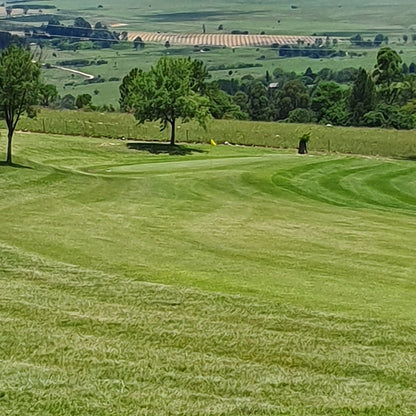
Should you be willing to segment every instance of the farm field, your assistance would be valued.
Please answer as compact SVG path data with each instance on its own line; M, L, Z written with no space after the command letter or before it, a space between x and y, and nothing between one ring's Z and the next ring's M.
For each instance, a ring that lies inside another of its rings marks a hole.
M296 45L298 41L302 41L306 45L313 45L318 36L284 36L274 35L226 34L186 34L143 32L128 32L128 40L132 42L139 36L144 43L155 43L164 44L168 42L172 45L204 46L223 47L270 47L274 44L285 45L285 44Z
M329 59L291 58L285 58L279 57L276 51L271 48L235 48L233 53L232 48L221 48L215 47L206 52L187 46L173 46L168 50L161 44L149 44L142 50L134 50L131 43L127 42L115 48L96 50L58 51L46 48L42 51L45 64L55 64L76 59L84 59L91 62L104 59L107 63L100 65L77 66L73 68L102 78L104 82L89 84L84 77L73 75L57 69L43 69L43 78L57 86L61 97L69 93L75 96L85 93L91 94L95 105L111 104L118 108L119 90L121 79L135 66L147 71L161 56L187 56L203 61L209 71L212 80L221 79L240 79L244 76L264 77L267 70L271 75L276 68L280 68L288 72L293 71L299 74L304 73L309 66L315 73L326 67L334 71L349 67L372 69L376 60L377 48L366 50L354 49L360 56L354 57L348 56ZM412 44L407 46L390 44L397 51L402 50L401 59L408 65L416 61L416 46ZM217 69L224 65L228 69Z
M7 415L255 415L413 415L416 410L415 252L416 200L416 168L414 160L313 153L303 158L290 149L182 144L172 148L163 144L18 132L15 139L15 167L0 166L0 229L0 370L0 413ZM4 154L5 132L1 131L0 152Z
M111 104L118 108L119 88L122 79L134 66L147 71L161 56L170 56L175 57L186 56L203 61L209 70L211 80L222 79L240 79L244 76L264 77L267 70L271 75L276 68L280 68L288 72L304 73L309 66L315 73L326 67L335 71L350 67L372 69L376 60L377 48L363 51L356 48L356 52L361 53L360 57L341 57L330 59L290 58L283 58L278 56L277 52L270 48L235 48L233 53L232 48L212 48L206 53L188 46L173 46L167 50L162 44L148 45L142 50L134 50L132 44L128 42L111 49L67 51L58 51L46 48L42 51L44 63L52 65L74 59L83 59L93 62L99 60L107 61L107 64L99 65L77 66L72 68L103 78L104 83L95 83L89 84L84 77L73 75L67 72L56 69L43 69L43 80L56 85L61 96L69 93L75 96L85 93L92 95L92 100L95 105ZM412 44L405 47L391 44L391 47L398 51L403 50L402 59L408 65L416 61L416 46ZM216 69L225 64L227 70ZM232 74L228 73L232 68Z
M259 33L263 31L273 34L299 35L325 31L343 33L386 31L394 33L412 29L415 22L412 11L413 3L409 0L402 0L398 2L381 4L375 0L357 1L340 0L335 4L330 0L320 0L313 2L302 0L296 2L261 0L253 3L245 0L232 0L228 2L215 0L203 5L189 0L182 0L174 3L163 0L156 0L151 3L140 0L121 0L117 2L107 0L94 4L76 0L70 3L63 0L45 0L42 12L37 16L37 20L47 20L49 14L55 14L64 22L71 22L76 17L80 15L93 21L104 21L118 30L133 30L190 33L201 33L203 23L209 33L216 32L220 23L227 32L236 29ZM15 19L29 22L36 19L30 16L24 16L16 11ZM56 6L47 10L46 6Z
M0 28L10 30L14 27L21 31L24 26L39 26L49 20L52 14L57 16L62 24L72 24L75 17L82 16L93 24L102 22L117 31L153 33L148 38L158 37L165 39L166 33L173 33L180 36L202 37L204 28L207 36L219 37L229 33L233 30L248 31L254 36L264 32L268 36L290 36L294 38L314 35L339 37L343 40L360 32L364 39L372 39L379 33L389 37L389 45L400 53L403 60L408 65L416 60L416 48L411 36L415 34L415 23L412 2L405 0L392 4L384 4L371 0L363 2L342 0L335 5L329 0L310 2L303 0L294 3L265 0L253 3L234 0L226 3L216 0L203 7L197 2L183 1L173 3L160 0L150 3L141 1L123 0L116 2L108 0L94 5L76 1L69 4L60 0L45 0L41 14L35 7L27 17L17 8L12 19L0 19ZM143 50L134 50L131 42L123 42L111 49L68 51L45 48L41 51L43 63L55 65L62 61L75 59L106 60L107 64L75 68L96 76L100 75L105 82L87 85L84 79L59 70L44 70L44 78L56 84L61 95L69 93L76 95L87 93L91 94L95 105L110 104L117 107L119 81L133 66L147 70L159 57L167 54L173 56L191 56L202 60L211 70L212 79L225 78L240 78L246 75L261 77L277 68L302 74L309 67L316 72L326 67L337 70L348 67L372 69L377 48L354 48L348 40L339 42L338 48L349 53L347 57L330 59L280 58L277 52L269 47L239 47L233 52L230 47L225 48L212 46L209 51L196 49L191 45L174 45L168 50L163 46L164 42L148 43ZM402 37L407 34L409 42L404 42ZM226 70L217 70L222 65L228 66ZM24 4L33 6L37 4L29 1ZM240 63L251 67L239 68ZM221 24L224 30L217 30Z

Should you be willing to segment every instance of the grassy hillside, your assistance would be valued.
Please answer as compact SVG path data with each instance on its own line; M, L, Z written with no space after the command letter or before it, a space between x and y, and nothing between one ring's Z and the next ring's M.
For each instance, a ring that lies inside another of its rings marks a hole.
M212 138L217 142L234 144L293 149L298 146L299 137L310 130L312 139L309 146L312 151L331 153L332 152L407 158L412 159L416 157L416 138L413 131L379 129L371 128L331 127L320 125L295 124L230 120L213 120L208 123L207 130L202 129L196 122L178 124L177 133L177 139L181 142L190 142L209 143ZM159 123L147 123L139 126L133 116L125 113L106 113L75 111L58 111L42 110L34 119L24 118L19 123L19 128L23 130L52 133L117 138L123 137L145 141L167 141L171 132L167 129L161 132Z
M297 156L293 151L189 144L175 147L145 144L129 145L122 141L19 133L16 138L16 167L0 166L0 288L0 413L10 415L161 415L410 415L416 413L415 313L415 283L416 169L413 161L326 155ZM4 152L4 133L0 150Z
M413 17L408 11L414 5L410 0L381 4L375 0L357 1L340 0L335 4L330 0L320 0L313 2L301 0L295 2L283 1L261 0L254 3L244 0L232 0L228 2L215 0L203 5L189 0L183 0L172 3L165 0L156 0L150 3L142 0L120 0L116 3L112 0L105 0L92 4L75 0L69 4L63 0L46 0L45 4L54 5L59 9L57 13L63 21L82 15L94 21L104 21L109 24L125 24L117 28L129 30L175 31L182 32L202 31L202 24L205 24L208 31L216 31L219 24L224 24L224 30L239 29L257 32L262 31L295 34L329 31L346 32L361 31L372 32L378 30L392 31L405 30L414 23Z

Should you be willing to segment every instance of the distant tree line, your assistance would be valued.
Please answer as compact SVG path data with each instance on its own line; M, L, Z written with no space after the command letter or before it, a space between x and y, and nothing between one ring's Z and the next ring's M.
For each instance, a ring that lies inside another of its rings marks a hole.
M49 21L47 25L43 25L39 30L34 30L32 37L43 37L44 32L49 37L57 37L54 46L59 47L72 40L72 44L81 40L87 40L92 42L93 47L100 48L110 48L114 43L118 43L121 35L116 32L110 31L106 25L98 21L92 28L92 25L82 17L77 17L74 21L72 25L64 26L56 17L52 17Z
M400 129L411 129L416 127L416 65L413 63L409 65L403 64L399 55L389 47L383 47L378 52L374 68L370 72L364 69L346 68L336 71L325 68L316 73L309 68L302 74L289 73L278 68L260 78L246 76L241 79L223 79L215 83L221 91L225 92L239 108L238 117L253 120L294 122L299 123L319 123L348 126L389 127Z
M357 34L349 38L352 45L362 47L380 47L383 43L387 45L389 42L389 38L382 34L378 34L372 39L364 39L361 34ZM401 38L406 45L409 39L409 34L403 34ZM411 41L416 42L416 34L412 33L410 37Z
M168 82L172 76L170 72L189 71L192 75L191 87L188 92L189 100L195 104L200 94L203 98L204 108L215 118L231 118L261 121L283 121L297 123L319 123L344 126L360 126L411 129L416 127L416 63L405 64L397 53L386 45L378 51L375 64L372 70L358 69L350 67L335 71L326 67L315 73L309 66L302 75L276 68L271 74L267 70L264 76L257 78L247 75L239 79L230 78L210 81L208 71L200 61L185 60L176 68L167 60L162 63L148 74L136 68L132 70L124 77L120 86L121 97L119 101L121 111L137 113L137 108L145 101L152 102L152 111L162 106L163 95L157 96L157 83ZM68 94L60 98L53 86L43 86L40 91L42 105L54 105L63 108L73 108L114 111L113 106L95 107L92 103L92 95L82 94L77 97ZM139 96L145 87L150 89L147 95ZM166 68L166 74L157 78L155 74L163 73ZM180 101L185 105L187 99ZM97 77L97 83L103 80ZM176 85L174 80L171 80L172 85ZM177 92L179 86L172 91Z
M22 37L16 35L12 35L11 33L4 31L0 31L0 50L6 49L12 44L23 47L26 45L26 39Z
M365 39L360 35L362 34L356 34L350 38L350 41L352 45L362 47L380 47L383 43L388 44L389 40L389 38L388 37L381 34L377 34L374 38L375 39Z
M145 120L157 113L163 107L166 96L159 93L158 84L163 85L177 95L177 117L196 117L201 114L210 114L215 118L230 118L265 121L282 121L300 123L321 123L334 125L380 127L403 129L411 129L416 127L416 64L404 64L400 56L390 47L386 46L378 50L375 64L372 70L368 71L362 68L346 68L336 71L325 68L316 73L309 67L302 75L276 68L271 74L267 70L265 75L259 78L247 75L238 80L232 78L209 81L209 74L202 62L186 59L173 63L168 58L160 62L148 74L136 68L131 71L124 77L120 86L121 97L119 102L121 110L139 114L144 102L152 103L141 119ZM70 109L74 108L105 111L115 111L113 106L97 107L92 104L92 96L88 94L58 96L57 89L52 85L39 82L36 87L37 101L41 106L52 106ZM174 78L172 74L181 74L190 73L188 84L176 83L182 76ZM181 87L188 95L180 96ZM174 125L172 117L165 120ZM145 89L149 89L146 95L140 95ZM101 77L97 77L97 82L101 82ZM99 90L94 90L94 94L98 94ZM167 110L162 114L168 114Z
M339 56L345 56L346 52L340 50L336 50L334 47L337 43L336 38L331 41L329 37L327 37L324 39L319 37L311 44L306 42L302 39L298 39L297 44L288 44L280 45L276 43L271 45L272 49L277 49L280 57L307 57L316 59L325 57L327 58L331 58Z

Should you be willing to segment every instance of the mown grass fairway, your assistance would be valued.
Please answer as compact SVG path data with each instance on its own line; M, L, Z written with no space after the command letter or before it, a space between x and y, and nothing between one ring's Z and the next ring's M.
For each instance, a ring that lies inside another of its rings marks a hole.
M0 372L0 414L19 415L413 415L416 411L415 243L416 211L416 168L415 161L333 155L297 156L294 152L269 149L188 144L176 147L110 140L19 133L15 140L15 167L0 166ZM4 132L0 152L4 152Z

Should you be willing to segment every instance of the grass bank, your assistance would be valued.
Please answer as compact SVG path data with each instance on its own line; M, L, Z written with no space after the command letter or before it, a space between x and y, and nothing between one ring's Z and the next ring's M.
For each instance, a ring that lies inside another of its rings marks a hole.
M408 131L362 128L328 127L320 125L293 124L264 122L258 122L231 120L212 120L208 125L208 129L204 130L195 123L179 124L177 131L177 141L182 142L188 142L209 143L212 138L218 143L225 143L291 149L297 148L300 135L308 131L312 132L312 138L308 148L313 151L331 153L346 153L368 155L377 155L387 157L412 158L416 157L416 137L414 131ZM145 141L167 141L169 137L169 131L160 132L158 123L148 123L139 126L132 115L118 113L104 113L77 111L58 111L42 110L36 119L23 118L18 127L30 131L49 133L79 135L92 137L127 138Z

